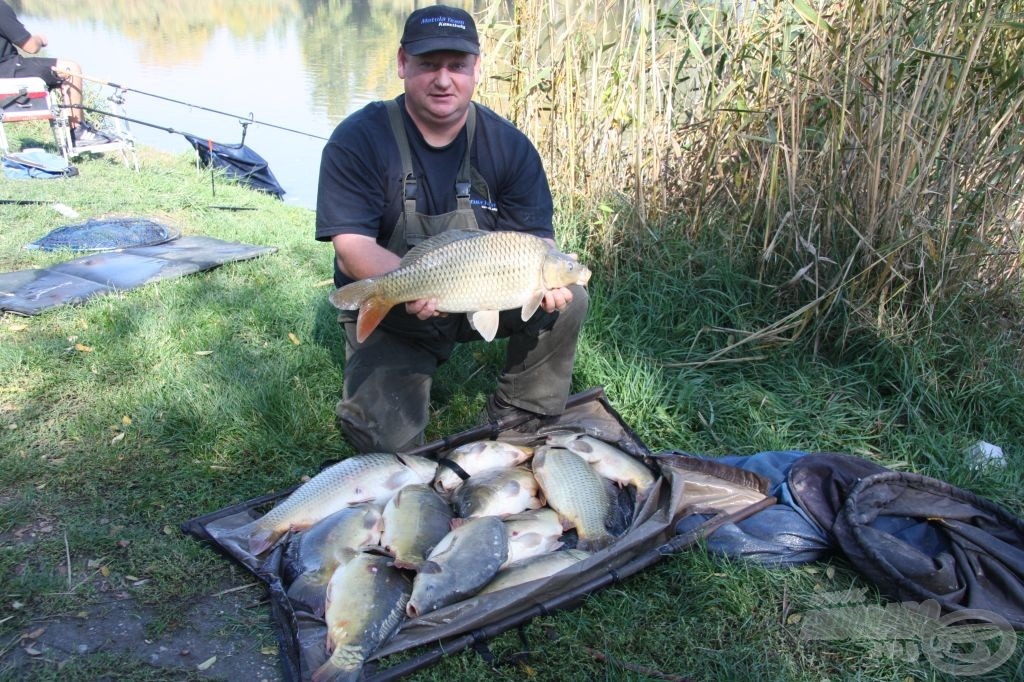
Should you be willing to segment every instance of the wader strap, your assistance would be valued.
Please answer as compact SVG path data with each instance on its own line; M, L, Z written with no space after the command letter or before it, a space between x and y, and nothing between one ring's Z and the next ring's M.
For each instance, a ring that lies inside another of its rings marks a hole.
M413 169L411 151L398 98L385 102L393 135L399 148L403 169L403 213L391 234L386 249L401 256L405 254L409 247L453 227L464 229L478 229L471 203L472 171L470 160L476 125L476 106L470 101L466 123L467 139L464 157L457 173L455 187L457 206L454 212L438 215L422 215L416 212L418 185Z
M408 214L413 214L416 210L417 184L412 165L411 152L405 130L404 123L397 99L392 99L385 102L392 131L400 152L402 162L404 211Z
M476 105L471 102L469 106L466 126L467 132L467 140L464 158L458 172L456 184L457 210L471 210L470 198L471 182L471 166L470 161L471 151L475 134L476 120Z

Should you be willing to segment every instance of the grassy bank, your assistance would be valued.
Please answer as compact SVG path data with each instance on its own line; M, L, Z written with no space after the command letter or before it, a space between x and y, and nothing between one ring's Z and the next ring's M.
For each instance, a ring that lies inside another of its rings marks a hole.
M83 159L75 179L20 182L0 179L4 197L40 203L1 207L0 272L39 267L73 257L25 250L22 246L69 220L48 205L58 201L89 217L114 213L158 217L185 232L278 247L275 254L30 317L0 316L0 677L6 679L181 679L196 668L162 669L130 655L79 656L62 665L62 652L46 649L18 668L12 656L31 642L22 636L65 618L86 621L102 604L138 605L154 614L147 631L155 638L183 626L198 603L251 579L225 559L176 530L188 518L294 484L327 460L352 454L333 427L333 408L341 382L341 339L327 300L330 272L329 248L312 240L313 214L219 180L213 198L208 173L196 171L191 160L145 152L137 175L111 158ZM947 480L1023 513L1024 374L1021 365L1021 311L1015 301L959 298L939 310L926 332L904 337L851 330L842 345L814 348L810 338L784 342L765 333L724 357L741 330L769 327L780 313L778 294L739 270L718 241L675 239L652 224L647 254L608 261L592 277L593 308L581 342L575 387L604 385L612 403L651 448L720 456L778 449L843 451ZM418 675L416 679L653 679L654 671L697 679L938 679L943 676L921 656L900 656L871 642L798 642L799 617L818 592L865 588L873 601L880 597L840 559L796 569L771 570L712 557L697 548L589 599L582 608L537 620L526 629L534 653L525 665L492 671L474 654L457 655ZM432 403L431 438L470 426L500 366L501 344L467 346L442 370ZM240 622L224 622L220 633L245 631L256 651L274 646L265 603ZM1004 469L972 470L960 451L980 438L1004 446L1010 465ZM565 212L560 225L570 241L590 230L585 218ZM511 632L495 641L496 652L509 655L523 646ZM992 679L1018 675L1023 647Z

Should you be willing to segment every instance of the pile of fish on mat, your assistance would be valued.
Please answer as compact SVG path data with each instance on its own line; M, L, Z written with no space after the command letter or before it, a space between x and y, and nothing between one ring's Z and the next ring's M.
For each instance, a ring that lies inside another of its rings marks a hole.
M354 456L321 471L261 517L219 534L218 542L233 541L256 557L287 539L282 571L288 598L296 609L313 614L327 624L326 661L312 674L313 681L358 679L366 659L395 633L403 622L476 595L498 591L555 574L611 544L625 529L655 483L655 476L640 460L595 437L579 433L554 432L535 448L488 440L462 444L437 461L420 456L379 453Z

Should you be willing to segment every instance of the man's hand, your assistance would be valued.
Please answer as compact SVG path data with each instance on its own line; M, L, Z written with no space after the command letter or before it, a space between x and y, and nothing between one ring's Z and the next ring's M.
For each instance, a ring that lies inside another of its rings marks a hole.
M419 320L426 320L432 317L439 316L445 316L448 314L437 311L437 298L431 298L429 299L420 299L406 303L406 312L417 317Z
M567 288L557 288L545 292L541 305L545 312L550 313L557 311L562 312L572 302L573 298L572 292Z

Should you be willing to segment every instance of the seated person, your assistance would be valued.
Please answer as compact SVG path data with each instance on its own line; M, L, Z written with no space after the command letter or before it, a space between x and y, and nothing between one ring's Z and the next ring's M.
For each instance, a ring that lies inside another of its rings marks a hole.
M69 105L69 120L72 138L76 147L100 144L112 141L111 137L97 130L83 120L82 104L82 91L81 68L77 62L65 59L26 57L20 53L36 54L49 43L44 35L30 33L17 17L14 11L6 1L0 0L0 78L38 77L44 81L49 89L61 88L64 105Z

